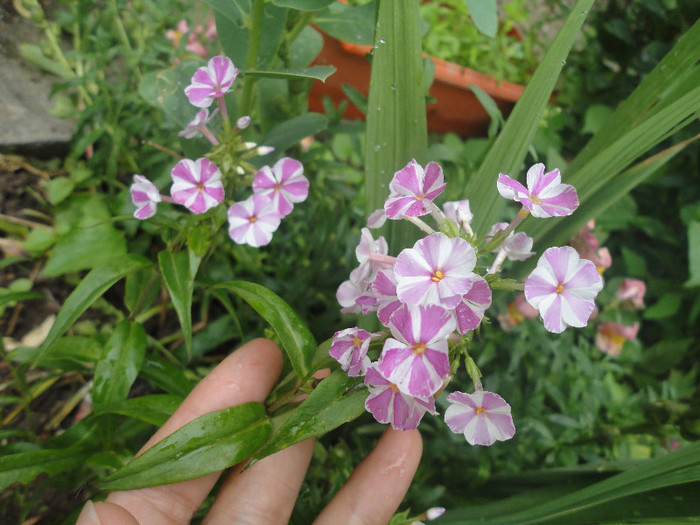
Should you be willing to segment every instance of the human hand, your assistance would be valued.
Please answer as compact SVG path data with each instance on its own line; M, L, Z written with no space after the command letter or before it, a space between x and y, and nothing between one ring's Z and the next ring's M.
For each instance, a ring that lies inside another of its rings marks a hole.
M406 493L420 460L423 445L418 431L395 431L389 428L380 439L374 449L358 466L345 485L316 519L315 524L383 524L389 521ZM204 520L204 524L284 524L288 522L313 452L314 440L309 439L263 459L244 471L234 466L221 486L216 499ZM189 422L204 414L251 401L263 402L279 377L282 366L282 355L276 345L267 339L256 339L244 345L224 360L201 381L168 420L141 449L141 453ZM220 472L200 478L173 484L110 493L105 502L87 503L77 521L77 525L165 525L187 524L217 481Z

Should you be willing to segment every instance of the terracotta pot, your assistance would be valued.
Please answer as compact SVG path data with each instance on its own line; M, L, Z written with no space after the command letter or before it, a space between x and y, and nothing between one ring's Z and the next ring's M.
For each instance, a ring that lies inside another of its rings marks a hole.
M469 87L473 83L491 96L505 116L509 113L524 90L524 86L497 79L470 69L439 59L431 57L435 64L435 79L429 93L436 101L427 105L427 118L429 131L439 133L454 132L462 136L485 136L490 118ZM350 85L366 96L369 88L370 65L366 57L372 46L362 46L339 41L323 33L324 46L321 52L314 61L313 65L334 65L338 70L327 79L325 83L315 82L310 95L309 110L323 112L322 99L327 95L336 105L347 98L341 89L343 84ZM344 114L345 118L364 118L363 114L350 102Z

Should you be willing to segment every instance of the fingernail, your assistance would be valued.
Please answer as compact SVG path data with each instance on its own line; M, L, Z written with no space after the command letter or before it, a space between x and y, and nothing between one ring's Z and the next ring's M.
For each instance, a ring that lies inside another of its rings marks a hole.
M92 500L88 500L85 505L77 521L77 524L82 525L102 525Z

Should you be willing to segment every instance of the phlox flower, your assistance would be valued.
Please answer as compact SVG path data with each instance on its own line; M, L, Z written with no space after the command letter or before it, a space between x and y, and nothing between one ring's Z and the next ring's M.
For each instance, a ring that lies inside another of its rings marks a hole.
M480 276L474 275L471 281L471 285L469 289L462 297L455 309L455 316L457 323L457 328L460 333L465 334L469 331L476 329L481 322L485 314L486 309L490 307L492 300L492 292L486 280Z
M391 318L390 329L393 337L386 340L377 366L382 375L392 382L405 394L425 398L434 394L441 388L444 378L449 374L450 368L447 338L456 328L456 323L450 312L437 305L418 306L404 305L395 311Z
M539 163L532 166L527 173L527 188L507 175L500 173L497 182L497 187L500 194L505 198L518 201L535 217L541 218L570 215L578 206L578 196L573 186L561 183L561 177L558 169L545 173L545 164Z
M384 209L380 208L371 213L368 218L367 223L368 227L372 229L381 228L385 223L388 218Z
M349 376L353 376L364 375L371 364L371 362L367 355L372 336L375 335L359 328L356 327L338 331L332 336L332 343L329 351L330 355L340 363L342 369L346 371Z
M207 66L200 67L196 70L191 79L191 84L185 88L185 92L191 104L197 107L206 108L210 106L214 101L231 91L233 83L238 75L239 71L228 57L220 56L215 56L209 60Z
M186 207L195 214L200 214L219 204L224 199L224 190L221 178L221 173L216 165L206 158L200 158L195 161L184 159L178 162L171 171L173 182L170 192L174 201Z
M400 391L398 387L394 384L374 365L367 369L365 381L368 387L369 394L365 402L365 407L375 418L379 423L390 423L394 429L403 430L412 430L416 428L425 412L436 413L434 399L430 396L423 398L412 396Z
M402 302L412 304L439 304L446 308L454 308L460 301L462 295L466 293L471 285L476 259L475 251L468 242L460 238L452 238L438 231L416 242L413 248L405 249L398 255L394 268L397 284L397 295Z
M376 310L376 299L373 293L369 290L370 282L366 279L367 275L364 268L355 268L350 274L350 279L345 281L339 285L336 294L336 298L341 306L341 313L345 314L354 313L359 313L366 314L372 311Z
M627 278L621 282L617 291L616 292L616 297L625 303L631 305L632 309L640 309L644 308L644 297L646 290L646 286L644 282L637 279Z
M494 252L504 252L506 257L510 260L525 260L535 254L531 251L533 244L533 239L523 232L511 232L502 243ZM486 235L487 240L495 236L500 231L504 230L508 227L508 223L503 222L494 224L490 231Z
M395 173L389 186L390 194L385 203L384 208L388 217L392 219L402 219L407 216L415 217L427 214L429 210L425 207L425 202L434 200L445 188L444 177L442 169L437 163L431 162L423 169L415 160L411 160L405 167Z
M612 356L619 355L626 341L636 339L639 328L639 323L635 322L632 326L628 326L616 323L606 322L598 324L595 345L602 351Z
M382 236L375 240L369 228L366 227L361 229L361 239L355 250L356 257L359 263L360 271L371 276L378 270L382 268L382 262L372 258L374 256L387 256L388 252L388 245L384 237ZM369 280L373 279L370 276Z
M370 288L377 300L377 315L380 321L384 326L388 326L392 315L402 304L398 298L396 292L396 279L392 269L385 269L378 271L375 278L371 283Z
M254 194L244 201L233 204L228 210L229 234L232 240L238 244L247 244L254 247L266 245L271 241L273 234L279 226L281 219L269 196L258 194Z
M589 260L581 259L574 248L566 247L553 247L546 250L540 258L535 269L526 280L524 286L526 299L533 307L538 309L546 329L551 332L560 333L568 326L581 327L585 326L595 306L594 299L603 286L602 280L594 264Z
M498 314L498 319L502 328L506 331L522 322L527 318L536 318L539 312L528 303L524 295L525 294L519 294L516 299L507 304L505 315Z
M459 225L469 225L473 219L473 215L470 209L469 199L445 202L443 205L443 211L445 215Z
M511 415L511 409L507 402L497 394L477 389L472 395L457 391L447 396L447 400L452 403L445 412L445 420L450 429L455 433L462 433L469 444L474 445L490 446L497 441L504 441L514 437L515 429Z
M134 175L133 178L134 181L130 188L130 193L133 204L137 207L134 213L134 217L140 220L144 220L153 217L156 213L157 203L161 201L161 197L157 187L145 177L141 175Z
M189 139L193 138L200 134L206 134L208 139L211 134L206 127L211 120L218 112L220 108L216 108L209 116L209 112L206 108L199 111L191 122L187 124L186 128L179 132L178 131L178 136Z
M302 202L308 197L309 181L303 174L303 166L298 160L286 157L277 161L273 167L265 166L257 172L252 185L254 192L265 194L271 197L274 205L281 217L285 217L292 211L294 203Z

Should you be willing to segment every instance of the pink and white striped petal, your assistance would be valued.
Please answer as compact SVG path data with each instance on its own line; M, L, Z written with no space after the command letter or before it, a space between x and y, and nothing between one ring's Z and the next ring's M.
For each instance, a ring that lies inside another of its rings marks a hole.
M424 169L413 159L403 168L395 173L389 186L390 194L385 203L384 208L388 217L392 219L402 219L407 216L415 217L427 214L429 212L424 205L425 201L432 201L445 189L444 177L442 169L437 163L431 162Z
M199 111L191 122L187 124L186 128L179 132L178 136L189 139L193 138L202 133L202 128L206 126L215 115L219 112L219 108L216 108L209 116L209 112L206 108Z
M567 247L554 247L547 249L539 260L536 268L525 281L525 296L530 305L538 310L547 330L556 333L561 333L567 326L582 327L586 325L595 305L594 299L603 286L602 280L594 264L589 260L581 259L574 248Z
M354 327L336 332L332 338L332 343L329 351L330 355L340 363L342 369L346 371L349 376L360 376L365 374L371 362L367 355L373 334L357 327Z
M402 304L396 294L396 280L392 268L378 271L375 278L371 283L370 288L377 300L377 315L380 321L384 326L388 326L392 315Z
M476 329L483 319L485 312L490 306L492 302L492 292L486 280L480 276L474 275L471 286L467 293L463 295L461 300L455 309L455 315L458 331L462 334L466 334L468 331Z
M431 396L441 388L444 379L449 373L450 367L449 363L447 337L456 329L456 323L451 313L438 305L416 306L403 305L391 317L390 329L394 338L388 338L385 342L378 366L383 375L398 387L400 391L411 396L424 397Z
M222 97L231 90L233 83L238 75L239 71L228 57L220 56L216 56L211 58L206 66L201 67L196 70L191 79L191 84L185 88L185 92L191 104L197 107L204 108L208 107L218 98Z
M452 403L447 409L444 416L447 424L454 433L463 434L469 444L474 445L490 446L497 441L504 441L514 437L515 429L511 414L511 409L507 402L497 394L477 389L472 395L461 392L455 392L447 396L447 400Z
M476 254L471 245L461 238L451 238L439 231L416 242L413 248L403 250L397 258L394 268L397 284L397 295L402 302L410 304L438 304L446 308L454 308L460 301L462 295L468 291L476 262Z
M140 220L144 220L152 217L156 214L157 208L157 203L161 201L161 197L157 187L145 177L141 175L134 175L133 178L134 181L130 187L130 193L133 204L137 207L134 213L134 217Z
M365 407L375 418L379 423L390 423L395 430L411 430L416 429L425 412L436 414L435 403L432 397L422 398L408 395L400 391L397 386L389 381L376 366L372 366L366 370L365 382L368 386L369 394L365 402Z
M289 214L293 208L293 204L302 202L307 198L309 189L309 181L303 174L303 165L298 161L289 157L285 157L276 162L272 168L265 166L256 174L252 186L255 193L268 194L273 200L274 204L282 218Z
M532 166L527 173L527 188L510 177L501 173L498 178L497 187L500 194L505 198L518 201L535 217L541 218L570 215L578 206L578 196L573 186L561 183L561 177L558 169L545 173L545 166L541 162Z
M172 170L171 174L173 181L170 192L174 201L186 207L195 214L201 214L218 205L224 199L224 189L221 180L221 173L216 165L206 158L200 158L195 161L184 159L178 162Z
M254 247L258 247L268 244L280 223L280 217L270 198L264 195L253 194L246 200L233 205L228 209L229 237L238 244L247 244Z

